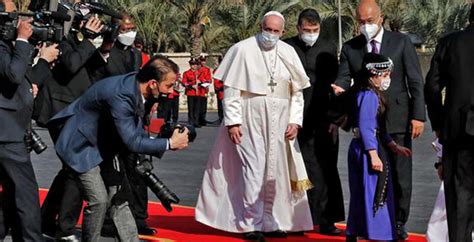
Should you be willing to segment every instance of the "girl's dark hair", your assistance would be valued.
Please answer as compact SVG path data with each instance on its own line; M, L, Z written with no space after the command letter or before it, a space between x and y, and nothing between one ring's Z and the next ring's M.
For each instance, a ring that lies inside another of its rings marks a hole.
M141 83L145 83L153 79L159 82L163 81L164 76L170 72L179 73L179 68L177 64L163 55L156 55L151 57L149 61L141 68L137 75L137 80Z

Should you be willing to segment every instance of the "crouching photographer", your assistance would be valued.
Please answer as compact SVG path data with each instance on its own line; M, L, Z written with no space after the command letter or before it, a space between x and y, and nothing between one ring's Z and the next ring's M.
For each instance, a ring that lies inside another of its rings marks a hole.
M48 126L63 126L55 146L57 153L67 167L73 171L73 175L79 182L87 204L84 210L82 230L82 241L99 241L101 229L109 202L109 198L99 164L112 162L117 155L124 151L161 157L166 150L180 150L188 147L188 130L175 130L170 138L151 138L144 132L142 120L144 112L144 101L157 96L161 93L171 92L176 78L175 70L176 64L167 58L160 56L155 56L137 73L131 73L124 75L107 78L94 84L79 98L69 106L57 114L49 121ZM139 240L135 223L129 223L126 230L130 232L134 242ZM125 205L117 212L131 216L129 206ZM122 232L126 229L119 228ZM116 217L112 213L112 218Z
M62 39L58 47L62 53L52 70L52 76L42 87L35 105L35 118L39 126L46 126L47 121L60 111L68 106L84 93L93 83L89 73L101 66L104 61L99 49L94 45L94 41L98 36L111 33L104 31L106 25L96 17L88 15L84 15L80 12L76 13L75 7L59 4L59 10L66 11L71 15L71 21L64 24L67 33ZM54 179L47 196L44 201L41 211L43 233L47 236L64 240L69 239L74 241L76 226L82 207L82 197L78 182L64 163L62 168ZM61 129L56 127L47 127L54 144L58 138Z

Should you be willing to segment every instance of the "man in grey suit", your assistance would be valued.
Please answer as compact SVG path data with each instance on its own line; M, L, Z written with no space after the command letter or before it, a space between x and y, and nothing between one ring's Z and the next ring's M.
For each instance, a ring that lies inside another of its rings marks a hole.
M161 156L168 149L175 150L187 148L188 142L188 131L180 132L176 129L170 139L150 139L143 129L142 119L144 111L144 103L146 99L156 97L163 93L171 93L176 79L174 63L162 56L155 56L137 73L130 73L126 75L111 77L98 82L92 86L76 101L53 117L47 125L63 126L55 146L58 155L63 161L76 175L82 188L87 205L84 212L82 241L99 241L100 233L105 215L108 201L107 191L100 173L99 163L112 161L114 156L125 149L131 152Z
M333 88L337 95L350 88L351 80L358 81L358 74L362 66L362 60L365 53L371 52L387 56L394 62L394 69L391 75L391 85L384 94L387 108L385 129L397 143L405 147L411 148L412 140L418 137L423 132L425 117L425 107L423 89L423 80L417 54L414 47L406 35L385 30L382 25L383 21L383 15L380 8L374 0L362 0L357 9L357 19L359 23L361 34L348 41L343 46L340 58L340 65L337 79ZM405 227L409 215L412 187L412 157L404 157L390 154L391 170L395 194L397 230L399 239L404 239L408 237Z

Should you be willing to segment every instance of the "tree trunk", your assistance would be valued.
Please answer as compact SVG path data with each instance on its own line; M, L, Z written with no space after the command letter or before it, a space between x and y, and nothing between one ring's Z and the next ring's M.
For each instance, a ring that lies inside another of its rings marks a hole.
M194 23L190 25L191 37L191 50L190 50L192 59L193 58L196 58L200 56L202 52L202 45L203 27L201 24L202 23Z

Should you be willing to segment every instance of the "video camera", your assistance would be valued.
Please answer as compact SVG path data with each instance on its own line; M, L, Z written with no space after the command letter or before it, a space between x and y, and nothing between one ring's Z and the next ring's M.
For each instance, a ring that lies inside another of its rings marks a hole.
M97 2L90 2L86 0L72 5L75 12L75 21L79 22L83 21L85 22L89 20L92 16L97 15L104 15L109 16L116 19L121 19L122 15L112 10L105 5ZM116 38L118 34L119 26L118 24L108 23L104 23L104 27L102 29L100 33L96 34L95 33L83 32L83 34L95 37L102 35L103 36L107 36L112 39Z
M61 41L64 34L62 23L65 21L69 21L71 17L63 13L51 11L41 11L29 13L13 12L4 12L4 6L0 4L0 39L6 41L12 41L16 39L17 35L17 31L18 19L21 17L31 17L33 20L31 25L33 33L29 40L32 44L36 44L40 42L57 42Z

